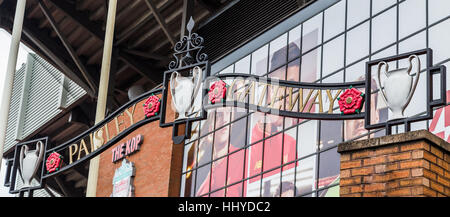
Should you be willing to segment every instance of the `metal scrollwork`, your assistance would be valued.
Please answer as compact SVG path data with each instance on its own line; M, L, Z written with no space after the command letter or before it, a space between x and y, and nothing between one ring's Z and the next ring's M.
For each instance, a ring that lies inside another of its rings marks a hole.
M174 49L175 53L173 55L175 59L169 63L169 70L172 70L178 68L195 64L201 62L206 61L208 58L207 54L201 52L203 48L204 39L196 33L191 33L195 23L192 17L191 17L187 25L187 29L189 33L188 35L183 37L180 41L175 44Z

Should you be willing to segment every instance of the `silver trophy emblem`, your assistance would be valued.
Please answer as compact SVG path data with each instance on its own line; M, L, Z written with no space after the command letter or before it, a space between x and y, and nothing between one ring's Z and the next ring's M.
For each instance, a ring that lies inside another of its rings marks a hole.
M170 81L170 89L172 97L172 101L176 111L180 115L174 120L179 120L187 118L186 114L192 106L194 100L200 88L201 80L200 78L202 73L202 69L197 66L192 69L192 77L183 77L176 71L171 74Z
M32 179L38 168L41 161L42 161L44 149L44 145L42 141L38 141L36 144L36 149L30 151L28 146L24 145L21 147L19 159L20 167L20 171L21 177L24 183L23 187L21 188L31 187L31 183Z
M415 91L420 75L420 70L421 66L419 57L416 55L411 55L408 59L410 64L408 68L403 68L395 70L388 71L388 64L383 61L378 64L378 85L380 88L381 96L394 115L388 119L391 120L405 118L404 114L403 114L411 99ZM385 66L384 72L387 78L385 80L382 86L379 84L381 83L380 76L381 70L383 65ZM413 58L417 60L416 70L413 72L417 74L416 75L413 82L413 76L411 76L411 72L413 67L412 62ZM384 90L381 88L384 87Z

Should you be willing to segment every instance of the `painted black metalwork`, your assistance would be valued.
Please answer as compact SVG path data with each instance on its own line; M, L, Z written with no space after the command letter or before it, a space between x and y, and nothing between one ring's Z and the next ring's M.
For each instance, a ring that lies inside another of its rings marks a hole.
M383 123L377 123L371 124L370 113L371 115L371 105L370 94L366 95L366 105L365 128L368 129L386 128L386 135L391 135L393 126L404 124L405 132L410 131L411 123L431 119L433 118L433 108L447 104L446 103L446 67L442 65L433 67L433 63L432 50L428 48L406 53L384 58L370 61L366 63L366 92L367 94L371 90L372 72L372 67L383 61L387 63L400 60L405 59L412 55L418 55L416 56L425 55L426 57L426 92L427 104L426 113L423 115L388 121ZM439 99L433 100L433 76L438 74L440 75L440 88Z
M45 153L41 163L41 165L38 168L33 178L37 179L39 184L35 186L27 187L19 189L15 189L16 185L17 177L17 171L20 165L19 158L20 160L20 154L22 146L31 144L36 143L40 141L43 142L44 146L44 154L47 147L48 141L48 137L43 137L45 138L41 138L21 143L20 143L15 146L15 150L14 157L12 160L12 165L10 169L10 177L6 176L9 178L9 193L11 194L15 194L19 193L19 196L22 197L24 196L24 192L28 192L28 196L32 198L33 192L34 190L41 189L45 186L45 181L43 175L44 175L45 161ZM40 167L41 169L40 171L39 169ZM41 171L41 173L37 172Z
M181 143L190 136L191 124L194 121L202 120L206 118L206 112L201 105L200 107L199 116L170 122L166 122L166 113L168 101L167 102L170 78L171 74L176 71L185 76L191 76L191 70L195 67L200 67L203 71L201 79L202 83L210 73L210 65L207 54L202 53L204 39L196 33L192 32L195 25L193 18L191 17L187 25L188 35L184 36L180 41L175 44L173 57L176 59L169 63L168 71L164 72L163 87L163 92L162 97L160 127L166 127L173 126L173 134L172 138L175 144L179 144ZM178 128L184 124L184 132L181 136ZM206 96L206 90L203 88L201 95Z

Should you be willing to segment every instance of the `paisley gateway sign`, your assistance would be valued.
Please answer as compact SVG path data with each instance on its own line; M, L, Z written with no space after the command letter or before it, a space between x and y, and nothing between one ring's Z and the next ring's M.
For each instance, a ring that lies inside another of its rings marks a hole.
M159 108L160 105L159 100L161 96L162 89L156 89L140 96L126 104L97 124L82 134L56 147L46 150L45 159L53 153L55 152L59 153L66 164L57 170L57 171L45 173L43 178L55 175L76 165L79 163L90 159L101 153L118 142L123 138L131 133L136 129L150 122L160 119Z
M207 79L210 85L208 101L204 107L208 109L225 106L236 106L267 113L297 118L320 119L354 119L361 118L365 115L361 111L360 105L354 114L346 115L342 115L342 111L339 108L339 101L342 100L347 104L354 102L359 96L361 106L364 99L364 94L357 95L341 99L345 91L354 88L364 91L365 85L365 81L334 84L329 83L327 84L305 83L266 78L261 78L245 74L224 74L213 77Z

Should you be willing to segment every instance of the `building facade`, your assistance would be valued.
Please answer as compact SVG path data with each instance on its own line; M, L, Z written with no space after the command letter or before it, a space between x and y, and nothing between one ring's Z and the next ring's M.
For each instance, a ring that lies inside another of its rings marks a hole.
M164 91L169 88L163 84L122 105L100 123L57 144L52 144L51 150L64 156L65 165L53 174L64 175L67 185L71 185L69 171L77 167L86 167L86 163L95 156L100 156L99 174L96 196L104 197L115 196L245 197L339 197L340 175L340 155L337 150L340 143L386 136L386 128L366 130L364 119L352 119L302 118L255 110L248 106L227 105L208 109L204 112L190 112L188 118L202 117L183 126L162 126L167 122L176 122L177 110L172 98L165 96ZM232 79L222 79L221 75L240 75L301 84L330 85L366 81L367 62L424 49L431 49L432 56L418 55L418 60L409 62L405 59L389 62L389 70L396 70L420 63L418 72L410 75L420 77L410 103L404 113L407 117L416 118L426 115L429 105L427 77L433 81L431 100L438 99L440 91L447 93L444 104L433 108L431 119L408 123L409 131L426 130L449 142L448 133L450 129L447 112L450 83L447 75L444 87L439 76L428 76L429 67L450 65L450 2L443 0L319 0L309 2L300 10L274 23L269 24L261 31L228 50L213 54L215 58L204 68L211 76L220 77L232 93L243 93L244 97L249 96L246 89L237 87ZM341 93L335 90L316 94L310 101L311 93L298 87L294 91L303 92L296 104L289 104L287 97L281 100L282 108L301 113L307 108L309 113L341 113L336 97ZM364 93L370 96L370 124L386 123L394 115L380 94L383 90L375 80L377 68L373 65L370 93ZM165 106L148 117L146 108L152 107L148 103L152 96L156 96ZM188 138L180 144L173 142L175 128L181 132L187 128ZM199 91L194 98L194 110L201 110L204 91ZM198 29L206 41L222 33ZM405 123L390 128L392 135L405 132ZM275 95L255 95L267 104ZM202 84L201 90L210 91L208 86ZM279 94L278 90L267 88L269 92ZM280 93L288 96L288 89L283 89ZM220 15L226 15L227 10L237 10L232 6ZM267 90L262 87L256 87L256 92ZM96 139L102 140L100 145L94 144ZM41 177L53 177L51 172ZM219 14L212 21L221 19ZM205 41L205 53L209 50ZM163 124L161 118L156 116L166 117Z

